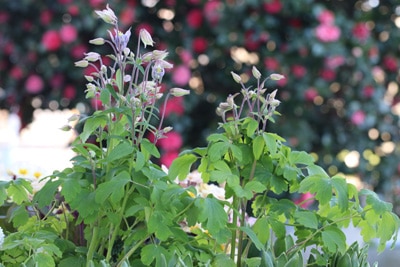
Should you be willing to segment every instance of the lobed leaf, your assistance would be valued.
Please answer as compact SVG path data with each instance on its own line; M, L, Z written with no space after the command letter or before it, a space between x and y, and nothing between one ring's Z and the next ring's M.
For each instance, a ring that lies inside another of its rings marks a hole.
M170 167L168 172L168 176L171 181L175 180L177 177L180 181L181 180L185 179L189 173L192 165L197 159L196 155L190 154L184 154L175 159L172 163Z

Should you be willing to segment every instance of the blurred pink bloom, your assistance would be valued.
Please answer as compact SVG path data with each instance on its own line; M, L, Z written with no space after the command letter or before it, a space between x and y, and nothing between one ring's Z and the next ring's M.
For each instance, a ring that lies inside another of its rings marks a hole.
M71 52L70 52L73 58L76 59L82 59L84 55L88 50L87 46L83 44L79 44L73 47L72 46Z
M123 9L119 17L121 23L127 26L128 26L132 25L135 19L135 9L131 8L127 8Z
M169 151L171 152L167 152L161 155L160 160L161 164L167 166L165 167L170 167L174 159L176 159L178 157L179 153L175 151Z
M221 7L222 5L220 1L218 0L210 0L212 1L207 1L204 5L203 13L208 22L213 26L215 26L219 22L221 15Z
M397 59L393 56L388 55L384 57L382 62L385 69L389 70L387 71L396 72L398 69L398 64Z
M77 30L74 25L69 24L65 24L67 25L63 25L60 30L60 36L62 41L66 43L70 43L76 40L77 36L78 35Z
M68 8L68 13L73 16L76 16L80 14L80 11L78 6L76 5L70 5Z
M171 131L165 134L165 138L161 138L158 142L159 147L165 151L177 151L182 148L183 141L181 135L177 132L175 131Z
M43 90L44 84L43 80L42 79L39 75L33 74L31 74L27 79L25 83L25 87L26 91L32 94L36 94L41 92Z
M186 16L186 19L189 26L195 29L197 29L201 27L203 23L203 15L201 10L199 9L191 9Z
M192 48L194 52L199 54L203 53L207 50L208 44L207 40L203 37L196 37L193 39Z
M344 64L345 62L345 57L340 55L335 55L337 56L332 56L325 58L325 66L330 69L335 69L340 66Z
M367 40L368 39L370 35L370 31L366 23L362 22L364 23L359 22L361 23L356 23L353 28L352 31L353 36L358 39L358 40L362 42Z
M280 0L270 0L263 4L264 11L270 14L275 14L279 13L282 9L282 4Z
M165 116L167 117L172 114L181 115L184 113L183 98L181 97L172 97L174 98L169 98L166 104L165 111ZM162 105L160 109L160 112L164 113L164 105Z
M89 0L90 5L94 8L97 8L105 2L105 0Z
M333 24L335 19L335 16L333 12L329 10L324 10L320 12L317 18L320 23L323 24Z
M329 24L320 24L320 25L316 27L315 32L316 37L321 41L324 42L334 42L338 40L341 34L341 32L339 28L337 26Z
M192 56L191 52L187 51L189 50L183 49L178 52L178 53L181 60L185 65L187 65L193 60L193 56Z
M302 194L298 199L294 200L294 203L297 205L301 204L301 207L305 209L306 209L312 205L314 201L312 198L314 197L314 194L312 194L309 192ZM308 201L306 200L311 199Z
M373 86L369 85L368 85L364 87L362 91L363 96L367 98L369 98L373 96L375 90Z
M10 16L9 15L7 12L0 12L0 23L6 23L8 21Z
M135 32L138 37L140 33L141 28L142 29L144 29L151 35L153 35L154 31L153 26L148 23L143 23L139 24L135 29Z
M76 97L76 88L72 85L68 85L64 88L63 93L63 97L67 99L72 100Z
M59 49L62 43L60 36L58 32L54 30L49 30L43 34L41 42L45 49L49 51L54 51Z
M267 70L272 71L277 71L280 65L277 59L270 57L268 57L264 59L264 65Z
M296 78L301 78L305 76L307 72L307 70L304 66L295 64L291 67L291 71Z
M172 79L175 84L179 86L186 86L189 81L191 77L191 73L190 69L187 66L181 65L174 68L172 76Z
M41 12L40 16L40 20L41 24L45 26L49 25L53 17L53 14L51 10L49 9L45 9Z
M17 66L14 66L10 71L10 76L14 79L18 80L22 78L23 74L23 72L21 68Z
M323 79L327 81L333 81L336 77L336 72L334 70L325 68L326 69L321 70L320 74Z
M306 90L304 93L304 97L306 101L313 102L315 98L319 95L318 91L315 88L311 87L307 89Z
M49 82L51 87L54 88L58 88L62 86L64 82L64 75L60 73L61 74L56 74L52 76Z
M59 5L60 4L65 4L63 5L71 3L73 1L71 0L58 0Z
M360 110L359 110L355 112L351 115L351 121L354 125L358 126L362 124L365 120L366 115L365 115L364 111Z

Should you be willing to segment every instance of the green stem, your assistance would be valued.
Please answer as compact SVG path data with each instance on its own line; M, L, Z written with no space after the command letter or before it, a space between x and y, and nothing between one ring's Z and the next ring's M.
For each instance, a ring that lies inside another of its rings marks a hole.
M234 195L233 198L233 209L232 222L233 226L231 242L231 249L230 256L233 261L235 257L236 244L237 232L237 228L236 224L237 224L238 215L236 209L236 208L238 205L238 197Z
M147 236L141 240L127 252L117 265L117 267L121 267L125 261L126 260L128 260L131 255L151 236L149 234L148 236Z
M91 266L90 263L92 261L96 248L98 241L98 239L97 241L99 231L98 226L95 226L93 229L92 236L89 248L87 255L87 259L86 266L89 267Z

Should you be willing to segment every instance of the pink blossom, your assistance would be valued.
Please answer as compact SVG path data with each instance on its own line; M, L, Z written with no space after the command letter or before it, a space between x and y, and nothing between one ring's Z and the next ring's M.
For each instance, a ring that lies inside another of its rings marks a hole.
M83 44L79 44L73 47L72 46L71 52L70 52L73 58L77 59L81 59L88 50L87 46Z
M179 153L175 151L169 151L171 152L167 152L161 155L160 160L161 164L167 166L165 167L170 167L174 159L176 159L178 157Z
M60 30L60 36L62 41L66 43L70 43L76 40L77 36L78 35L77 30L74 26L70 24L65 24L67 25L63 25Z
M53 14L51 10L49 9L45 9L41 12L40 16L40 20L41 24L45 26L49 25L53 17Z
M365 115L364 111L360 110L356 111L351 115L351 121L354 125L358 126L362 124L365 120L366 115Z
M208 22L213 26L215 26L219 22L221 15L221 11L220 11L222 6L221 2L218 0L210 0L212 1L207 1L204 5L203 13Z
M312 205L314 201L313 198L314 198L314 194L312 194L309 192L302 194L298 199L294 200L294 203L297 205L301 204L301 207L305 209L306 209Z
M22 78L23 76L23 72L21 68L17 66L14 66L10 71L10 76L14 79L18 80Z
M45 49L49 51L55 51L59 49L62 43L61 38L58 32L54 30L48 30L47 33L46 31L42 37L41 43L45 48Z
M105 0L89 0L90 5L94 8L97 8L105 2Z
M335 19L334 13L332 11L328 10L324 10L320 12L317 18L320 23L323 24L333 24Z
M166 104L165 109L165 116L167 117L172 114L181 115L184 113L183 98L181 97L172 97L174 98L169 98ZM160 112L164 113L164 105L162 105L160 109Z
M193 56L192 55L189 51L185 49L180 49L178 53L180 58L183 63L187 65L193 60Z
M122 24L127 25L132 25L135 19L135 9L131 8L127 8L123 9L119 17L120 20Z
M334 70L325 68L325 69L322 70L320 74L323 79L327 81L333 81L336 77L336 72Z
M63 93L63 97L67 99L72 100L76 97L76 90L75 86L71 85L68 85L64 88Z
M358 39L358 40L362 42L366 41L369 37L370 35L370 31L366 23L356 23L352 29L352 33L354 37Z
M397 60L394 56L390 56L388 55L383 58L383 62L382 62L385 69L389 70L387 71L396 72L398 69L398 64Z
M364 97L369 98L373 96L375 90L373 86L369 85L365 86L362 90L362 93Z
M10 15L6 12L0 12L0 23L6 23L9 19Z
M325 66L330 69L335 69L344 64L345 62L345 57L340 55L336 55L338 56L332 56L325 58Z
M320 25L316 27L315 32L316 37L321 41L324 42L334 42L338 40L341 34L341 32L339 28L337 26L329 24L320 24Z
M64 82L64 75L62 74L56 74L52 76L49 82L51 87L54 88L58 88L62 86Z
M177 132L175 131L171 131L165 134L165 138L161 138L158 142L159 147L165 151L177 151L182 148L183 141L181 135Z
M205 52L208 46L208 44L207 40L203 37L196 37L193 39L192 48L195 53L196 53L200 54Z
M44 83L42 78L38 75L34 74L31 74L27 79L25 83L25 85L26 91L32 94L36 94L41 92L42 91L44 87Z
M281 4L280 0L270 0L263 4L264 11L270 14L275 14L279 13L282 9L282 2Z
M189 81L191 77L191 73L189 68L188 67L184 65L181 65L174 68L172 76L172 79L175 84L179 86L185 86Z
M73 16L76 16L80 14L80 12L79 7L75 5L72 5L68 7L68 13Z
M304 97L306 101L313 102L315 98L319 95L318 91L315 88L311 87L307 89L306 90L304 93Z
M187 22L189 26L195 29L197 29L201 27L203 23L203 14L201 10L196 8L189 11L186 17Z
M298 64L291 66L291 70L293 74L296 78L301 78L305 76L307 72L307 70L304 66L300 65L296 65Z
M267 70L272 71L277 71L280 65L277 59L270 57L268 57L264 59L264 65Z

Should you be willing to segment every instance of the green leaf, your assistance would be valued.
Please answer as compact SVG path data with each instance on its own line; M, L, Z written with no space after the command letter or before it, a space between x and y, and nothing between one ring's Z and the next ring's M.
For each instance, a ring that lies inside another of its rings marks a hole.
M256 193L261 193L265 191L267 189L265 185L264 185L258 181L257 181L254 180L247 183L246 184L244 188L245 190L249 190Z
M347 210L348 208L349 201L348 196L348 188L346 180L344 178L337 176L335 176L331 178L331 182L333 187L333 189L336 194L338 201L339 208L343 211Z
M221 159L228 151L230 144L225 142L217 142L219 143L215 143L211 144L208 152L211 162L215 162Z
M254 158L257 160L260 159L261 155L263 154L265 143L264 138L261 136L257 136L253 141L252 146Z
M307 193L305 192L315 193L315 198L323 205L327 204L331 199L332 197L332 186L330 178L322 175L317 174L315 175L309 176L305 178L305 179L301 181L299 191L301 193Z
M141 258L140 258L143 264L147 266L150 266L154 260L162 255L164 255L168 254L167 250L161 246L160 246L153 244L148 244L150 245L146 245L141 251Z
M106 116L102 115L93 115L87 119L84 125L82 133L80 134L80 138L82 143L85 143L90 136L94 134L94 133L98 128L102 128L106 125L107 121L107 120Z
M151 214L147 227L148 225L148 231L151 233L155 233L155 235L158 239L162 241L165 241L174 234L172 232L169 228L168 225L170 225L170 221L166 218L162 212L163 211L156 211Z
M33 202L37 203L39 208L42 208L48 205L51 205L51 203L54 199L55 194L58 189L58 188L62 182L62 180L53 180L46 182L46 183L39 191L35 193L33 200Z
M211 266L226 267L235 267L236 265L234 261L226 254L218 254L214 259Z
M245 233L250 239L259 251L263 250L264 248L264 244L261 242L256 234L251 228L247 227L240 227L239 229Z
M61 188L61 192L65 198L66 201L68 202L75 198L80 191L81 189L81 187L78 179L70 178L66 178L68 179L63 179L62 187Z
M102 90L101 90L100 94L100 98L101 102L105 105L109 105L111 100L111 95L109 91L104 89Z
M115 76L116 82L118 89L121 94L124 94L124 84L123 79L122 75L123 76L120 69L119 68L116 72Z
M160 155L160 154L156 146L151 142L147 139L144 138L140 144L141 150L147 160L149 160L151 155L152 156L159 159Z
M48 267L54 267L56 266L53 258L51 255L45 252L41 253L34 253L33 256L33 261L35 262L35 266Z
M344 234L341 230L336 227L332 226L327 226L322 232L322 240L324 244L324 245L328 250L328 251L332 253L336 253L338 251L342 253L342 254L345 252L346 248L346 238Z
M366 189L361 189L360 191L360 195L366 196L366 203L371 206L376 213L376 214L380 215L387 211L391 211L393 207L393 205L380 199L378 195L374 192L370 190Z
M125 142L122 142L119 144L111 150L107 157L106 157L101 161L107 162L111 162L120 159L133 153L134 149L129 143Z
M228 221L228 217L220 201L209 195L207 198L200 198L196 199L195 204L197 207L201 209L200 213L198 217L203 226L209 231L211 235L218 235L220 231L225 228Z
M221 134L213 133L215 134L211 134L207 137L207 141L210 142L214 143L217 142L221 141L223 142L227 142L228 144L229 140L225 135Z
M289 162L292 164L298 165L299 164L305 165L309 165L313 164L315 160L313 156L304 151L291 151L289 155Z
M196 156L192 154L185 154L181 156L180 156L173 161L170 167L168 172L168 176L170 180L174 180L178 177L180 181L186 178L191 169L192 164L197 160Z
M96 192L95 199L96 203L102 204L109 198L114 203L116 203L122 199L125 194L125 186L129 181L130 183L131 178L128 172L124 170L119 173L114 177L110 180L99 185L95 192Z
M32 193L32 188L31 184L27 180L21 179L17 179L11 183L7 189L7 193L10 198L17 204L21 204L26 201L29 201L28 194L28 193Z
M248 125L246 125L246 133L248 137L252 137L257 129L259 128L259 125L257 121L251 118L246 118L246 121L243 123Z
M145 158L142 152L138 151L136 153L136 157L135 166L134 164L135 171L140 171L138 170L142 169L145 164Z
M267 218L263 217L262 217L258 219L257 220L253 226L253 230L254 232L257 236L259 240L262 244L266 244L267 243L270 236L270 227Z
M294 215L294 217L298 223L299 223L306 227L314 229L318 229L318 221L317 217L315 213L311 211L296 211Z
M25 205L20 205L12 209L12 213L11 214L10 219L13 223L13 225L16 229L17 228L26 224L29 219L29 214Z

